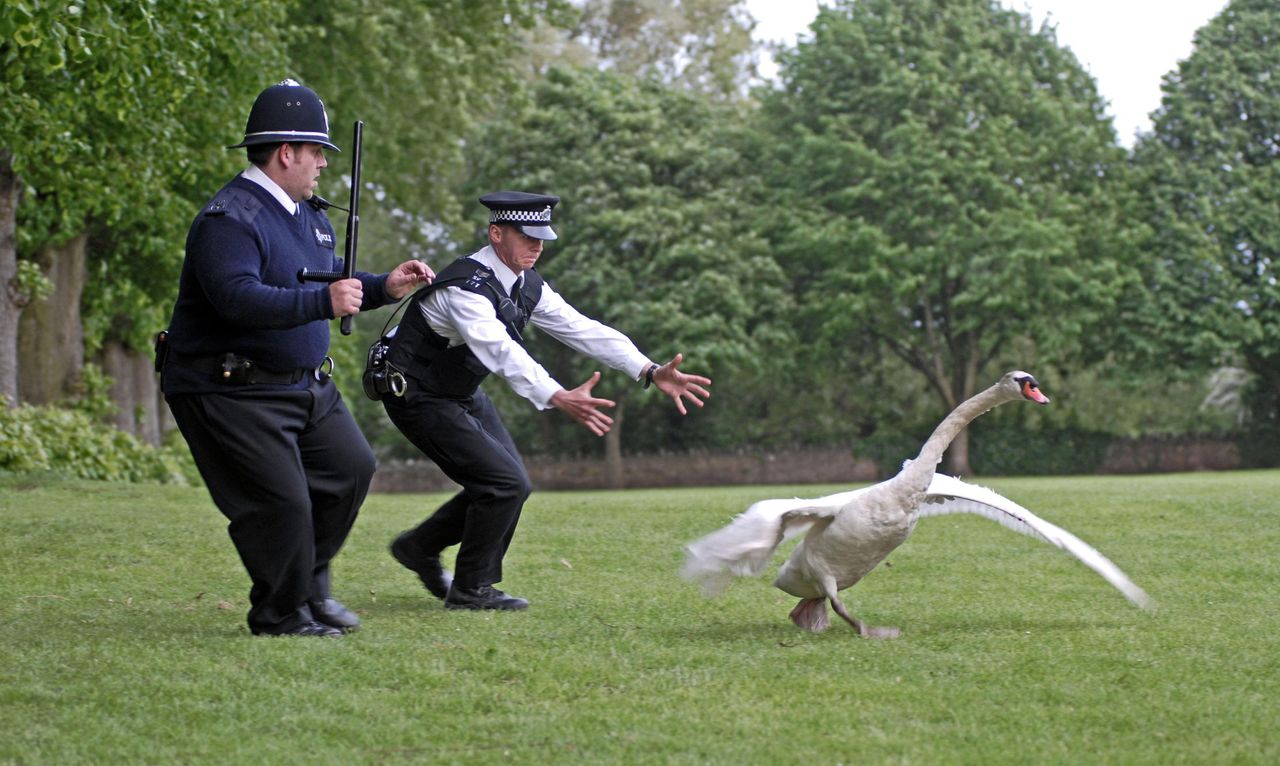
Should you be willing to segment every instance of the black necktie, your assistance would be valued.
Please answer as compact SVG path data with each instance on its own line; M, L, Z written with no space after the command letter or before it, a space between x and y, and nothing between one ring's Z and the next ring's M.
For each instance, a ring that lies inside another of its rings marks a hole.
M517 278L513 283L510 293L512 300L519 304L520 300L519 298L522 281L521 278Z

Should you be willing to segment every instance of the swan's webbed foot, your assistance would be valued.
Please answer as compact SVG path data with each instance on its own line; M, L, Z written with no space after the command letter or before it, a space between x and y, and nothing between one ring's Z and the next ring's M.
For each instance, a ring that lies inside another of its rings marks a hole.
M813 598L811 599L803 599L794 607L789 616L792 622L800 628L813 632L821 632L827 629L830 625L829 617L827 613L825 598Z
M861 622L860 635L866 638L874 638L887 639L898 638L901 634L900 628L890 626L869 626Z
M899 637L901 633L899 628L888 626L871 626L859 620L851 615L841 601L833 595L830 599L833 608L837 614L852 626L863 638L873 638L886 639Z

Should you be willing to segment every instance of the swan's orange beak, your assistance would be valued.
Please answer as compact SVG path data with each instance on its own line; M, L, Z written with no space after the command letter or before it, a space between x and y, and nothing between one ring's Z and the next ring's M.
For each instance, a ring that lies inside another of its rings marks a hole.
M1025 398L1042 405L1050 403L1049 398L1043 395L1036 384L1029 380L1023 382L1022 392Z

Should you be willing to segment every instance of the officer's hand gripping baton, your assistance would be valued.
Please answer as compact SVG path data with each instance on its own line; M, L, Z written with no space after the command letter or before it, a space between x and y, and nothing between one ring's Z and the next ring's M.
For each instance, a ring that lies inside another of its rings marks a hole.
M344 257L344 267L342 272L312 272L305 268L298 271L298 279L302 282L312 281L330 283L340 280L355 278L356 270L356 255L358 243L359 213L359 198L361 185L362 144L363 122L358 120L354 124L350 202L348 211ZM343 335L350 335L352 331L352 315L347 315L341 318L340 330ZM317 196L313 196L316 205L322 209L330 207L338 207Z

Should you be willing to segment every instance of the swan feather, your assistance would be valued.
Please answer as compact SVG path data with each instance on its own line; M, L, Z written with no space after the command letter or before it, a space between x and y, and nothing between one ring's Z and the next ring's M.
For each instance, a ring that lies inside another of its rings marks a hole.
M997 522L1012 530L1048 543L1062 549L1096 572L1124 594L1129 601L1144 609L1154 609L1154 604L1148 595L1114 564L1094 548L1073 534L1041 518L1022 506L988 488L967 483L957 478L935 473L926 493L926 501L920 508L919 517L959 513L975 514Z
M680 573L685 579L698 584L706 595L715 596L724 591L735 576L755 576L760 574L769 563L776 549L785 541L818 526L825 526L858 495L870 488L842 492L815 499L769 499L756 502L725 526L685 546L686 560Z

